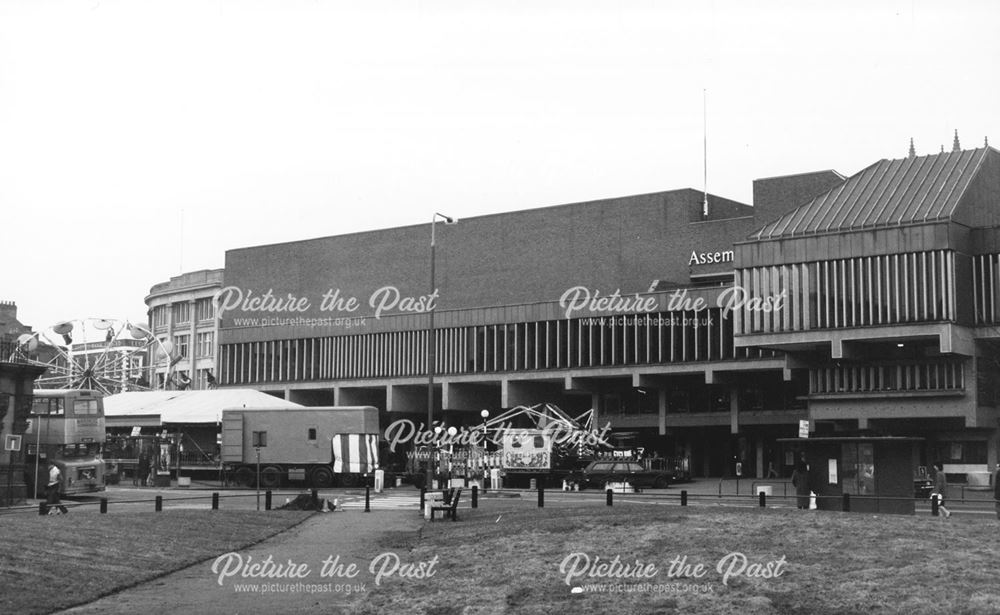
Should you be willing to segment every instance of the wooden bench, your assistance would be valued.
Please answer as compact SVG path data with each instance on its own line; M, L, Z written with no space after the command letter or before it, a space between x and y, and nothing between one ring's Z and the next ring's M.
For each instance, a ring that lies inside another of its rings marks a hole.
M445 518L450 517L453 522L457 520L457 507L461 496L462 488L453 489L449 499L447 492L445 495L445 504L441 506L431 506L430 520L434 522L435 512L437 511L442 512Z

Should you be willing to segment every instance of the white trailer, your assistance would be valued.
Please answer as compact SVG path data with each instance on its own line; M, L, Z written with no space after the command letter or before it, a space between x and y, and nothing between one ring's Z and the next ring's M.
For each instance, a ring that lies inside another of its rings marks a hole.
M339 484L347 487L360 485L364 475L372 473L378 466L379 418L378 408L369 406L351 407L305 407L301 408L225 409L222 414L222 461L224 469L242 486L256 485L259 467L260 486L274 489L287 481L305 482L315 487L326 488Z

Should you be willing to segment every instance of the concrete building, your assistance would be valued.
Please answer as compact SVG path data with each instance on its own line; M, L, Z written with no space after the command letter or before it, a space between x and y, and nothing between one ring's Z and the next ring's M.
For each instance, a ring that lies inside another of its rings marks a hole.
M419 225L227 251L225 288L221 294L219 375L222 386L260 388L302 404L373 405L383 410L383 423L398 418L426 421L428 373L434 374L434 419L453 425L476 425L481 411L550 401L572 412L595 408L601 425L609 421L619 442L689 459L693 475L764 476L771 466L786 476L794 459L777 440L798 435L799 420L808 419L814 433L855 432L924 437L920 465L942 460L950 473L980 472L997 461L996 324L1000 264L998 152L987 148L878 162L849 178L829 170L755 180L753 206L686 189L476 217L436 227L435 288L431 291L430 225ZM429 370L430 305L434 307L434 370Z
M758 445L742 436L751 425L765 434L759 453L779 461L774 439L792 434L805 415L806 377L793 378L789 362L778 353L734 346L733 321L717 304L733 286L733 244L772 219L843 181L842 176L829 171L757 181L756 208L708 194L707 216L702 192L679 190L471 218L436 227L436 293L430 292L430 224L228 251L225 292L221 294L220 371L222 384L280 392L289 400L304 404L373 405L384 410L383 423L398 417L427 421L429 299L435 307L435 418L456 425L480 422L480 411L550 401L573 413L596 407L601 425L610 420L621 443L690 458L695 474L721 474L732 469L731 460L756 456ZM692 304L699 299L712 307L697 312Z
M788 297L780 309L767 313L736 312L736 348L766 348L783 353L793 365L808 369L808 412L813 429L825 434L855 430L925 438L924 463L942 462L948 474L986 473L997 463L1000 392L1000 329L1000 152L990 147L960 151L957 138L952 152L877 162L825 193L768 224L735 247L736 284L746 288L751 299L784 291Z
M154 285L145 299L148 310L150 330L162 341L170 341L173 345L173 355L176 360L171 369L166 362L156 365L154 388L190 389L197 390L211 388L217 373L218 341L218 323L212 298L223 285L223 270L200 270L173 277L167 282ZM169 380L164 386L163 381L170 372Z

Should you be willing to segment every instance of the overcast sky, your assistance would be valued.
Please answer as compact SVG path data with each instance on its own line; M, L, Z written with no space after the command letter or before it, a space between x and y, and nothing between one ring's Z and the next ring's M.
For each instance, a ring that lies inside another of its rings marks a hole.
M146 320L143 299L151 286L183 271L222 267L227 249L429 221L434 211L461 217L702 185L703 91L707 89L708 191L750 203L753 178L831 168L850 176L880 158L902 158L912 136L921 155L949 148L956 128L965 148L980 147L987 134L1000 144L999 4L991 2L768 3L471 1L145 2L0 0L0 223L3 235L0 299L17 301L21 321L41 330L59 320L92 317Z

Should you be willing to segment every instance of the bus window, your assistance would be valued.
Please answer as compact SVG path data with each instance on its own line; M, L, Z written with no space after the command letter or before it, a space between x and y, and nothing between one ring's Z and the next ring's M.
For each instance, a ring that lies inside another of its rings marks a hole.
M63 415L64 411L64 400L60 398L34 397L32 404L31 414L40 415Z
M78 399L73 401L73 414L78 416L83 415L99 415L98 406L98 401L93 399L86 400Z

